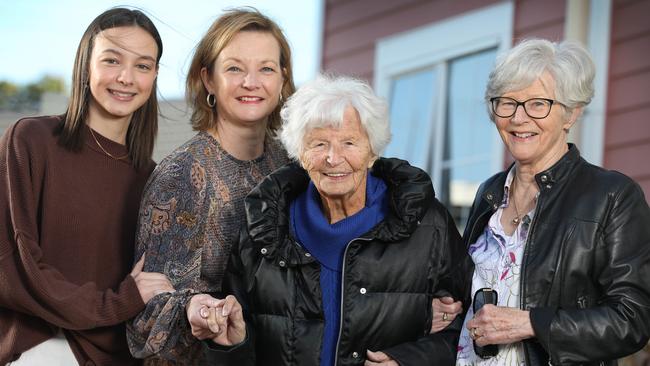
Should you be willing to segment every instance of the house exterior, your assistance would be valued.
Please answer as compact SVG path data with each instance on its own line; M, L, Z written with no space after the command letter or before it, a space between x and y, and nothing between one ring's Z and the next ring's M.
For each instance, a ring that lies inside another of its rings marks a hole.
M555 41L570 39L582 42L593 54L597 69L595 97L570 135L588 161L606 168L621 171L639 183L650 201L650 123L646 120L650 114L650 22L646 19L650 11L650 0L516 0L512 1L478 0L324 0L322 64L323 71L352 75L368 80L389 103L393 140L384 155L404 158L428 171L432 177L437 195L448 207L462 229L478 184L512 162L488 117L483 95L488 74L498 53L527 38L543 38ZM620 365L645 365L649 363L650 345L645 350L623 360Z
M650 11L650 2L642 0L521 0L511 1L477 0L326 0L324 4L322 66L324 71L358 76L372 82L377 92L389 100L393 140L383 155L403 157L431 173L437 194L448 207L462 227L478 184L489 176L505 167L512 161L488 117L483 97L487 76L498 53L510 48L522 38L543 38L556 41L571 39L584 43L594 56L597 68L596 95L570 136L588 161L606 168L620 171L636 180L644 188L646 199L650 199L650 124L645 120L650 112L650 25L646 18Z

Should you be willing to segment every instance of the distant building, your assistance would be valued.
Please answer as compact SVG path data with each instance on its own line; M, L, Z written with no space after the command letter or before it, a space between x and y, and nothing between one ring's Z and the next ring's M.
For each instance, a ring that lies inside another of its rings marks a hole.
M428 171L433 178L437 196L448 206L463 227L474 194L479 183L511 162L486 112L483 95L488 74L498 53L508 49L519 40L527 38L543 38L555 41L571 39L584 43L594 55L597 69L595 97L571 135L586 159L595 164L623 172L639 182L650 200L650 125L647 121L650 110L650 25L646 18L650 11L650 2L639 0L525 0L509 1L487 0L353 0L327 0L324 4L322 67L326 71L359 76L373 83L377 92L389 100L393 139L385 154L404 158Z
M159 128L158 135L154 149L153 156L154 161L158 162L172 151L183 143L191 138L196 132L193 131L189 122L189 113L185 101L181 99L165 100L159 99ZM50 93L45 93L42 98L39 110L18 112L8 111L0 111L0 136L6 128L21 118L30 116L51 115L56 115L64 113L67 105L68 98L66 95Z

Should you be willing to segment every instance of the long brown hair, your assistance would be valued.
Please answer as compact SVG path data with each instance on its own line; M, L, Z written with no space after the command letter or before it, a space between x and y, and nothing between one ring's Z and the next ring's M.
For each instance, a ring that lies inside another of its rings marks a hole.
M101 14L93 20L84 33L78 47L73 70L71 98L58 131L60 144L70 151L80 151L85 141L83 130L87 118L89 102L91 98L89 84L89 65L95 37L99 33L107 29L126 26L138 26L150 34L156 42L158 49L156 63L157 67L163 51L162 40L153 22L141 11L122 8L112 8ZM127 133L126 141L130 159L136 169L146 166L151 158L158 127L158 114L157 85L155 79L151 92L151 94L145 104L136 110L132 116Z
M281 123L280 112L284 100L295 92L291 59L291 51L287 40L281 29L275 22L252 7L228 10L214 22L197 45L186 80L186 96L187 102L192 108L191 124L194 130L204 131L214 127L216 122L214 110L206 104L207 92L201 80L201 69L205 67L212 76L214 64L220 53L239 31L256 31L269 33L277 40L280 47L280 66L283 71L284 81L281 92L282 99L270 115L267 131L270 135L275 135L275 131L279 128Z

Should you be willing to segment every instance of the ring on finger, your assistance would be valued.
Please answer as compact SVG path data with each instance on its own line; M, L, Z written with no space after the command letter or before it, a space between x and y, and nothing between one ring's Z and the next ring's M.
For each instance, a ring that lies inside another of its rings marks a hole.
M447 321L449 318L449 314L447 312L443 312L442 315L442 321Z
M470 331L470 336L472 339L476 339L478 338L477 333L477 328L471 328Z

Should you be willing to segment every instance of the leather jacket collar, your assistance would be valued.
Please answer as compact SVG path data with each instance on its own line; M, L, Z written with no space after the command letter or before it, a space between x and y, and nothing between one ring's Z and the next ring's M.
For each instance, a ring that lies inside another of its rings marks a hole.
M552 166L546 170L535 175L535 179L537 183L541 193L552 190L558 185L562 185L571 175L575 167L581 159L578 148L573 144L569 143L569 151L558 161ZM481 195L481 196L491 207L493 211L497 210L503 200L504 186L508 171L514 166L513 162L505 172L499 173L488 181L490 184L486 186Z

